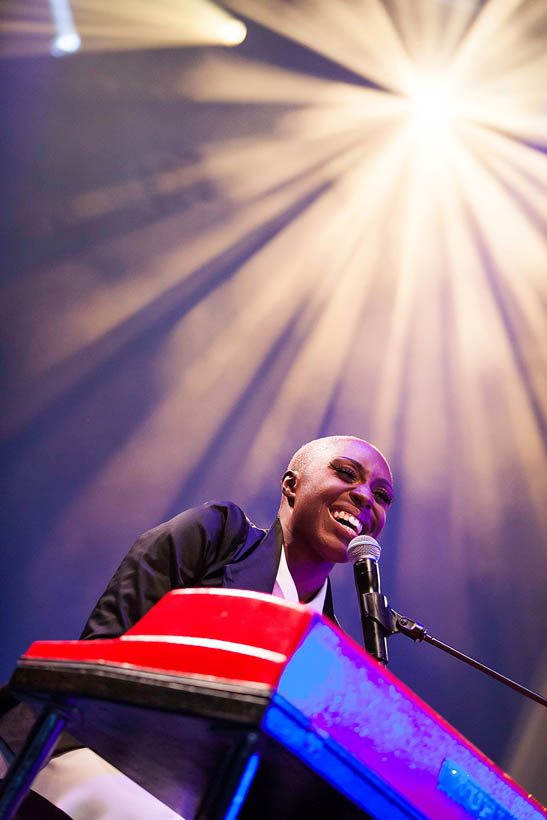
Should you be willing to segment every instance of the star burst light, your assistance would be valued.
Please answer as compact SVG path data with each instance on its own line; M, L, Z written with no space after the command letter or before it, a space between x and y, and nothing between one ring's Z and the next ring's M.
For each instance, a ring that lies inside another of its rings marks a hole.
M420 128L427 134L436 135L450 127L451 122L456 115L456 105L453 90L449 81L446 77L435 73L415 77L409 90L409 98L413 108L413 113Z
M474 539L485 538L473 570L503 573L503 564L495 560L496 536L506 524L504 475L511 474L527 516L545 521L543 439L545 432L545 317L541 307L546 285L546 44L537 4L529 0L492 0L482 5L431 0L303 3L232 0L228 9L324 56L347 72L332 80L327 69L315 76L233 51L203 52L166 94L180 95L205 111L212 125L199 133L199 152L181 167L153 169L141 180L122 180L76 193L62 213L87 233L100 217L142 205L151 190L158 201L188 194L193 207L159 218L131 236L103 240L102 255L124 260L123 273L102 290L98 277L69 263L41 276L42 290L63 288L71 296L36 322L36 308L9 315L33 373L33 391L11 384L13 428L25 424L84 376L101 367L193 290L193 282L223 263L231 272L167 327L158 367L153 367L156 402L87 485L51 538L54 546L81 518L116 523L120 498L141 497L135 530L160 517L179 487L191 485L195 500L231 492L229 486L202 486L199 464L220 457L210 448L229 424L234 456L231 473L239 497L255 498L285 466L284 457L303 441L327 430L351 430L370 438L398 460L394 467L409 489L399 497L401 513L416 536L412 553L402 553L398 569L411 587L430 560L431 539L418 512L425 505L442 507L451 539L441 557L449 574L463 561L469 508L482 511L472 522ZM210 200L195 199L194 192L206 183L216 192ZM250 127L233 129L244 106ZM458 476L446 482L455 462ZM171 442L159 455L158 441ZM75 280L90 285L75 291Z

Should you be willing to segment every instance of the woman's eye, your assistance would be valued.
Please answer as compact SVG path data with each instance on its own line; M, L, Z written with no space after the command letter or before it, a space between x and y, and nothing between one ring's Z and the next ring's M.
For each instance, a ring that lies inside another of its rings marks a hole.
M339 473L349 477L352 481L356 479L356 474L354 470L350 467L344 466L336 466L334 470Z
M392 502L392 497L388 491L382 488L378 488L374 490L374 495L382 500L386 505L390 505Z

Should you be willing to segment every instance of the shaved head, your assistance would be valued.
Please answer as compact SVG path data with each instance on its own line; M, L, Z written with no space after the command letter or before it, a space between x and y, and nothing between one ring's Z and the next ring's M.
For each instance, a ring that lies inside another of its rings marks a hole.
M288 465L287 469L295 472L300 472L305 471L312 461L314 461L319 455L323 455L331 451L334 446L352 441L356 442L360 442L378 453L384 460L389 469L384 455L373 445L366 441L358 437L346 435L334 435L313 440L301 446L293 455Z

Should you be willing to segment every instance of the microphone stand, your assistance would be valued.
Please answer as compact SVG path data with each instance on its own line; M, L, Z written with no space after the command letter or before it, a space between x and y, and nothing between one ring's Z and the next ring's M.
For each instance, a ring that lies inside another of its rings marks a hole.
M531 699L547 707L547 698L531 690L437 639L429 635L424 626L396 612L387 602L385 596L377 592L370 592L361 596L362 615L375 621L380 627L386 637L399 633L403 634L415 641L424 641L438 648Z

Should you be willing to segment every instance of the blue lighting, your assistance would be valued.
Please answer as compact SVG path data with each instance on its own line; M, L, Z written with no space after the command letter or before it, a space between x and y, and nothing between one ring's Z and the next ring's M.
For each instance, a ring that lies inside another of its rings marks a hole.
M464 808L469 815L474 818L494 817L498 820L516 820L515 815L505 809L462 768L450 760L444 760L438 779L438 787L457 803Z
M76 52L80 47L81 43L81 39L75 30L58 35L54 40L51 47L51 52L53 56L62 56Z
M245 768L233 798L225 816L224 820L236 820L254 778L259 764L260 758L259 753L253 753L248 760Z
M263 719L263 729L283 746L288 749L333 786L335 790L344 794L354 803L373 817L385 820L426 820L427 816L414 807L387 784L353 757L342 747L326 736L315 733L311 725L303 720L302 714L276 693Z
M51 52L52 56L63 56L77 52L81 45L81 39L76 30L70 7L68 0L50 0L50 4L53 18L56 27L57 35L52 43Z

